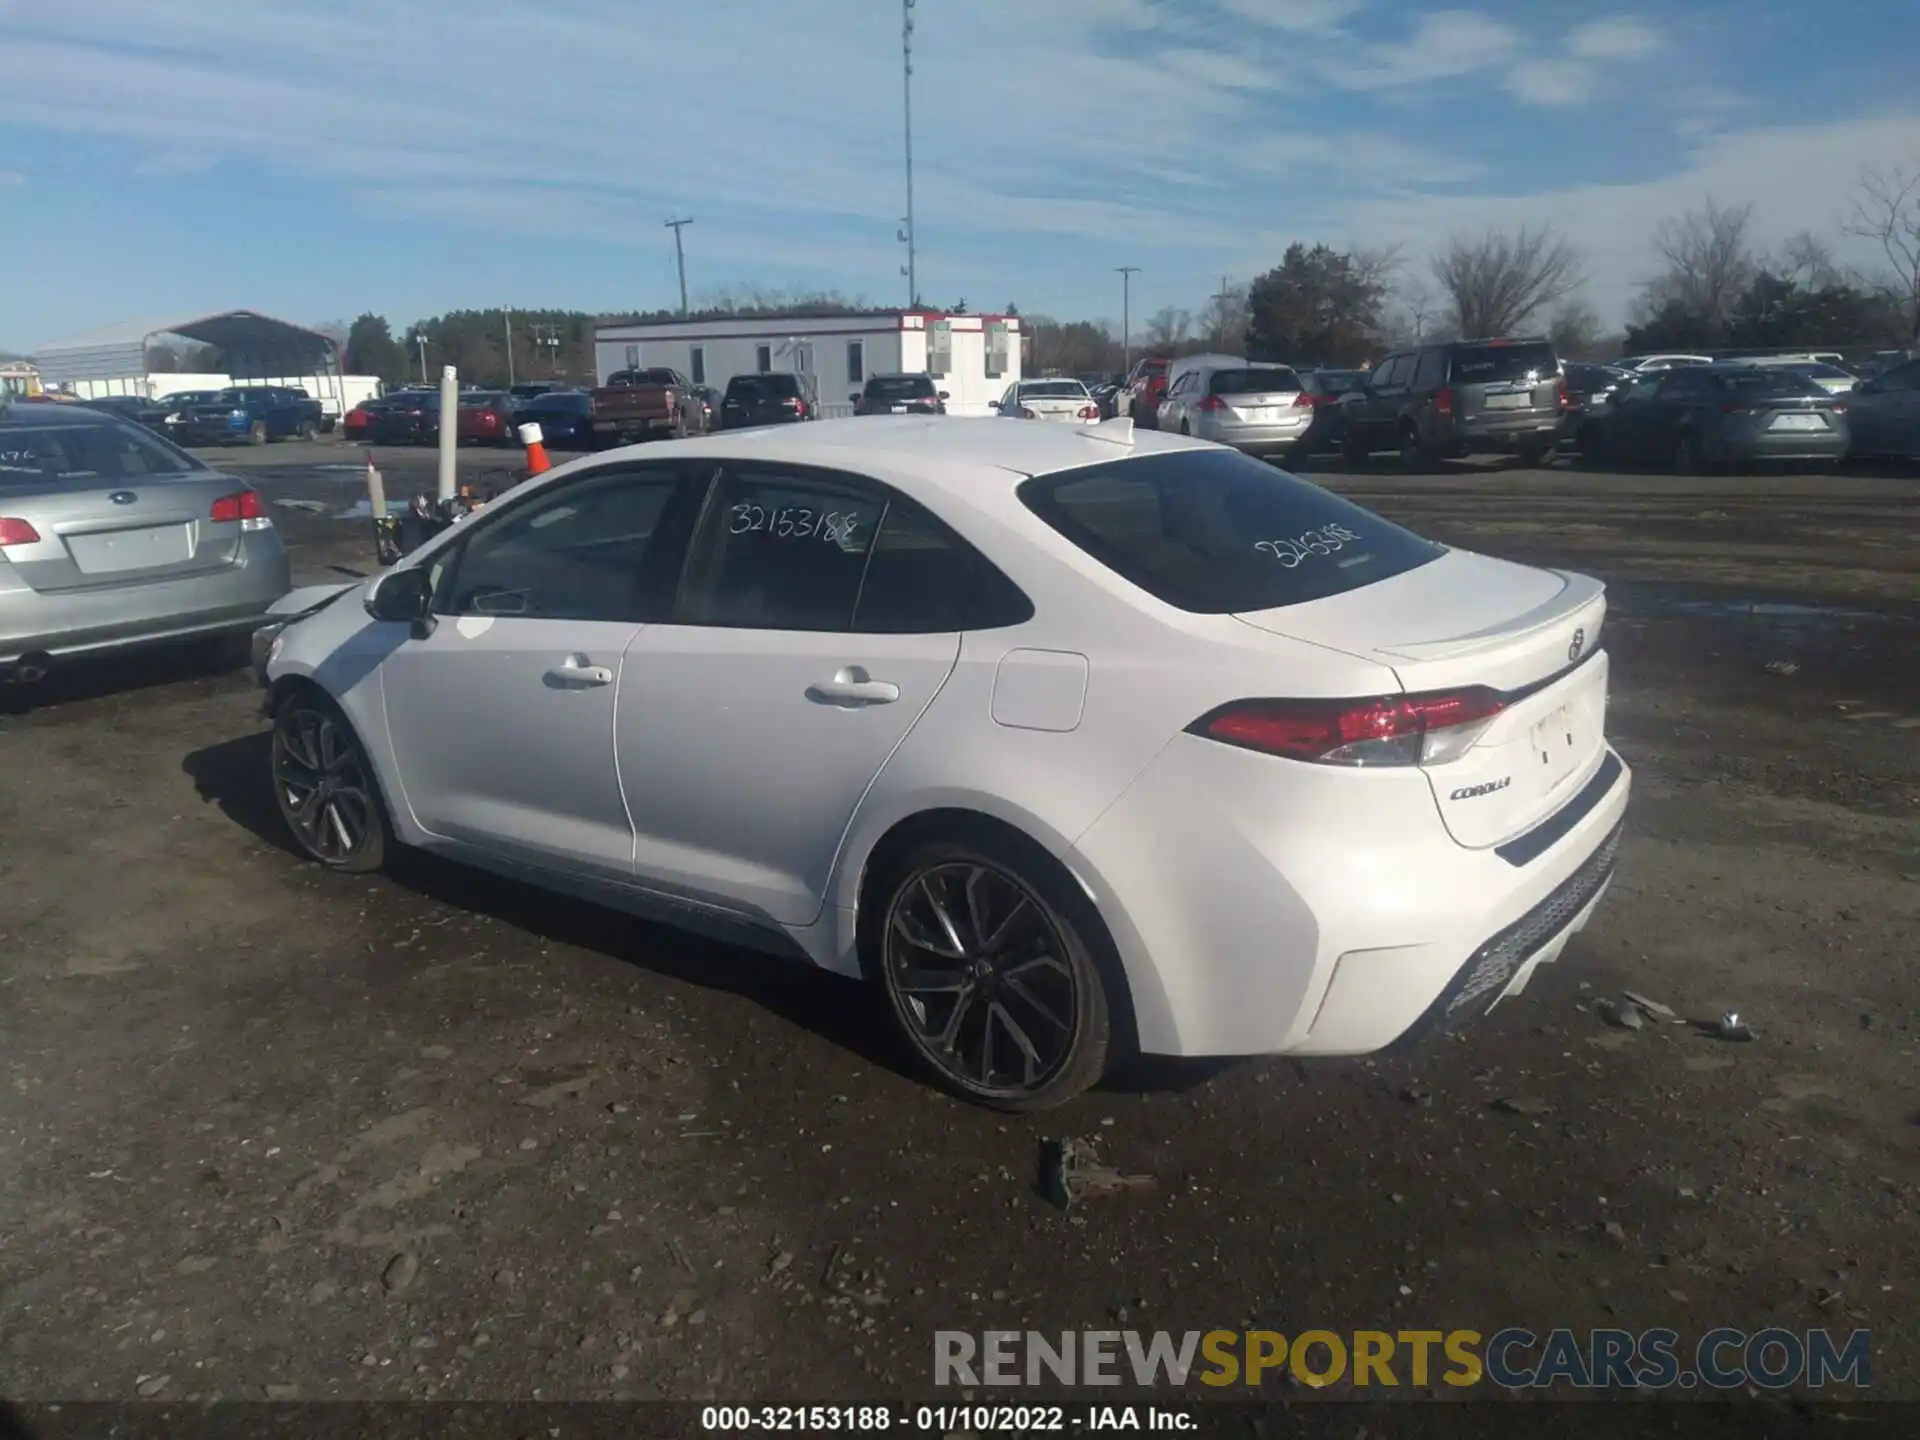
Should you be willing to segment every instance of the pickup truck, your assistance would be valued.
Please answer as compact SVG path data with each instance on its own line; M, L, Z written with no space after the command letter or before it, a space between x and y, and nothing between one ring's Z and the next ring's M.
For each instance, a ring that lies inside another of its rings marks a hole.
M664 366L614 372L604 386L591 391L592 426L596 442L605 445L663 436L681 438L707 430L706 410L695 393L695 386L680 372Z
M187 446L242 442L260 445L272 440L310 437L321 427L323 407L303 389L273 386L244 386L221 391L203 403L182 405L163 416L164 431L175 443Z

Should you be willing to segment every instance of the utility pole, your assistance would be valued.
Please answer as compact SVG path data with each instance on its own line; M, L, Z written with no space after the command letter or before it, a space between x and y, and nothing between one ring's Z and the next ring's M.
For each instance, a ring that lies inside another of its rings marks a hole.
M511 309L503 306L503 313L505 324L505 331L507 374L509 390L513 386L515 379Z
M1123 379L1130 373L1131 365L1130 326L1130 283L1132 274L1139 273L1140 266L1121 266L1114 269L1123 276Z
M427 382L427 354L428 340L423 332L416 335L416 339L419 351L420 360L421 380L423 384Z
M673 230L674 234L680 298L680 316L685 317L688 311L688 304L682 235L683 228L694 222L690 217L665 221L665 227Z
M906 201L906 214L900 238L906 245L907 259L903 272L908 281L909 307L919 305L919 293L917 285L917 244L914 213L912 121L912 38L914 29L913 12L916 0L903 0L903 77Z
M1226 344L1227 310L1230 289L1228 276L1223 275L1221 289L1213 298L1216 302L1216 312L1213 328L1214 332L1213 341L1217 348Z

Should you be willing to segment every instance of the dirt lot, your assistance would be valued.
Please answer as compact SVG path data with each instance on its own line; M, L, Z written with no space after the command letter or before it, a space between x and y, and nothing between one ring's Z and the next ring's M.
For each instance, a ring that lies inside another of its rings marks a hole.
M1920 480L1895 476L1714 480L1454 469L1438 477L1318 476L1433 537L1515 558L1587 569L1613 584L1614 736L1638 777L1619 877L1596 922L1525 996L1457 1043L1392 1063L1247 1062L1211 1074L1164 1066L1039 1121L1005 1119L949 1102L903 1074L864 993L847 985L424 860L373 881L319 875L285 849L264 786L265 734L248 680L168 658L64 676L0 728L0 1393L16 1398L838 1398L928 1394L935 1329L1624 1327L1871 1328L1876 1392L1920 1399L1920 990ZM275 508L308 580L368 563L364 526L332 518L360 493L340 450L288 446L244 457L270 496L319 506ZM1041 1141L1089 1135L1121 1169L1157 1176L1157 1189L1059 1213L1034 1189ZM1697 1018L1736 1009L1757 1038L1729 1044L1679 1024L1612 1028L1595 1003L1627 987ZM424 483L430 458L393 461L392 489Z

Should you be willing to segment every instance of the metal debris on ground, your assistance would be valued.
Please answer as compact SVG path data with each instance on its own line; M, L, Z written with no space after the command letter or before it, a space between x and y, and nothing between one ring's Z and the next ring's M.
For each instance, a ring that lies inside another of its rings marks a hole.
M1540 1116L1549 1113L1550 1108L1545 1102L1529 1097L1502 1097L1493 1101L1490 1108L1500 1113L1531 1117Z
M1599 1001L1595 1008L1601 1019L1611 1026L1631 1030L1643 1029L1647 1019L1640 1009L1627 1000L1608 1000Z
M1729 1011L1722 1015L1718 1021L1705 1028L1714 1038L1735 1042L1747 1042L1753 1040L1754 1036L1751 1030L1741 1019L1737 1012Z
M1766 663L1763 668L1768 672L1783 676L1790 676L1796 673L1800 667L1796 662L1781 660L1774 660Z
M1645 1014L1648 1019L1670 1023L1679 1023L1681 1017L1669 1007L1644 995L1631 991L1622 991L1622 998Z
M1125 1175L1101 1161L1094 1143L1087 1140L1069 1138L1047 1142L1043 1145L1041 1187L1050 1202L1070 1211L1080 1200L1114 1195L1130 1190L1152 1189L1156 1182L1150 1174Z

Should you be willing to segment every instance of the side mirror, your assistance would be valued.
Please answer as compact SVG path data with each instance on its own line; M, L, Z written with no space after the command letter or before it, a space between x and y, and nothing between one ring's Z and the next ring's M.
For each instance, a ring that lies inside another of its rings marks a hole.
M434 623L430 609L432 594L431 576L427 567L417 565L388 571L376 578L364 599L364 609L376 621L412 624L417 639L433 632Z
M939 390L937 394L938 399L942 401L946 401L950 399L950 393L945 390Z

